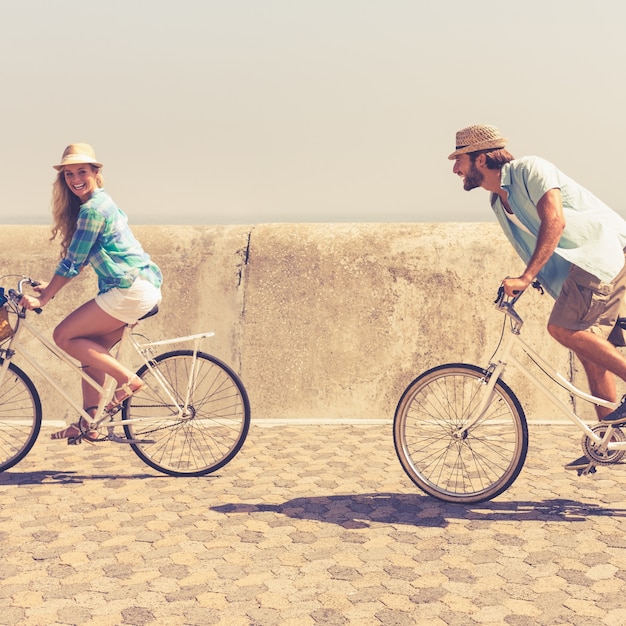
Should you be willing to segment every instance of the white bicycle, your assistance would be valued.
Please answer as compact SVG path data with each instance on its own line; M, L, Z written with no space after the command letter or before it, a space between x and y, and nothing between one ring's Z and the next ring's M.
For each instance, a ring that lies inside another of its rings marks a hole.
M98 385L66 354L34 328L27 318L28 311L19 305L23 286L39 283L21 275L16 290L0 288L0 327L5 330L0 336L0 472L13 467L27 455L37 439L42 424L42 407L39 394L31 379L12 361L17 356L36 370L77 412L89 425L77 439L99 444L104 442L128 444L145 463L157 470L173 476L200 476L216 471L233 459L244 443L250 425L250 407L246 390L236 373L220 360L198 349L199 342L215 334L210 332L152 342L132 332L134 326L126 326L114 356L124 355L127 348L133 348L143 363L136 373L144 382L143 388L125 401L120 409L106 410L114 394L115 381L109 378L103 387ZM28 351L23 341L24 332L31 336L103 395L94 417L90 416L67 392L55 376ZM191 342L194 347L155 354L155 348L181 342ZM156 306L143 320L158 313Z
M579 475L595 472L598 465L610 465L619 462L626 452L626 435L620 428L601 423L588 426L540 380L539 372L567 390L570 394L593 404L614 409L616 405L586 393L576 387L554 369L520 337L523 320L514 309L521 293L510 300L501 287L495 305L510 322L510 332L502 338L487 368L461 363L439 365L421 374L405 390L397 406L394 421L394 442L397 455L403 468L412 481L425 492L444 501L460 503L475 503L492 499L510 487L522 469L528 449L528 430L525 414L517 397L502 379L508 366L515 368L582 431L582 451L590 460L588 465L578 470ZM529 371L515 355L515 349L521 349L537 367ZM626 318L619 318L618 324L626 329ZM534 287L543 291L538 282Z

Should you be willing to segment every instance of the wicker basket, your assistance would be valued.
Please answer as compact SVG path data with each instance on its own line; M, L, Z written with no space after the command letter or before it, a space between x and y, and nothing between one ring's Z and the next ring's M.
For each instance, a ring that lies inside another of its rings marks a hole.
M5 340L11 337L14 333L8 318L8 312L5 306L0 306L0 342Z

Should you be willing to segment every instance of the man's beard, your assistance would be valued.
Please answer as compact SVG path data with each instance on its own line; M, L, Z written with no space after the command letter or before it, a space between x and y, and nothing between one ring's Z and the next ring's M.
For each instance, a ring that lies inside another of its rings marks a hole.
M482 185L484 179L484 175L477 169L473 161L469 171L465 177L464 182L464 188L467 192Z

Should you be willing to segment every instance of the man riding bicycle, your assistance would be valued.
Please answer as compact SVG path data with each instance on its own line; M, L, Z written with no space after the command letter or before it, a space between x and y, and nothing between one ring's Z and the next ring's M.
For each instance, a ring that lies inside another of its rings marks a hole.
M488 125L473 125L456 132L456 150L448 158L454 161L453 172L463 178L465 191L480 187L490 192L491 206L505 234L527 266L519 277L503 279L502 284L507 295L512 296L527 288L533 280L539 279L556 301L548 322L548 332L560 343L574 352L583 364L592 395L616 403L617 397L615 375L626 381L626 360L615 347L626 345L622 330L615 325L622 309L626 290L626 221L586 189L568 177L546 160L533 156L516 159L505 148L507 141L496 127ZM626 403L625 399L614 411L596 405L597 416L600 421L614 425L626 424ZM566 465L566 469L586 468L590 461L585 455Z

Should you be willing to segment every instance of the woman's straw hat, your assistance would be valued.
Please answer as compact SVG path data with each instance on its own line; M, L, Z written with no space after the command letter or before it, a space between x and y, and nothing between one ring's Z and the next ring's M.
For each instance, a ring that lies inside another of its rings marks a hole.
M92 164L99 168L103 167L101 163L97 161L94 150L89 144L83 143L75 143L67 146L63 153L61 163L53 166L59 172L65 165L76 164Z
M491 149L504 148L508 140L503 138L499 130L492 125L471 125L456 132L456 150L447 158L451 160L455 159L458 155L486 149Z

